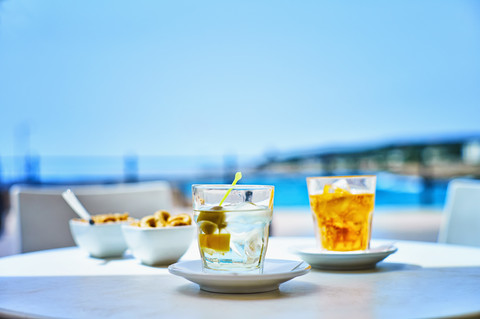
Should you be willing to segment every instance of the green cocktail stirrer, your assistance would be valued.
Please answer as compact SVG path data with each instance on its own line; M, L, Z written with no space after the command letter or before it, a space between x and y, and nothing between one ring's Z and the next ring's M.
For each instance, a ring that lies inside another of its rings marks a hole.
M221 206L229 194L236 184L242 177L242 176L241 172L237 172L235 175L235 178L231 186L232 186L226 193L219 204L219 206Z

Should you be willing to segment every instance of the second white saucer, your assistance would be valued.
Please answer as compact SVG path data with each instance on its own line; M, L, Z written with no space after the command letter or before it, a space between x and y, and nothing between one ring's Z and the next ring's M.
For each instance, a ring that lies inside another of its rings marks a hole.
M365 251L339 252L332 252L319 250L317 247L313 246L291 247L291 251L309 264L314 268L329 270L360 270L374 268L376 264L384 259L398 250L399 249L392 244L386 244L388 245L374 246Z

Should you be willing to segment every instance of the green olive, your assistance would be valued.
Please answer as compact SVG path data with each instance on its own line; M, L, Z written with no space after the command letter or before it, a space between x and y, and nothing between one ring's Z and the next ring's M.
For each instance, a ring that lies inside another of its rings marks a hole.
M199 225L202 232L202 233L207 234L213 234L216 230L217 232L218 226L214 223L206 220L199 223Z
M207 220L217 225L222 224L225 220L225 214L222 212L216 212L204 211L199 214L198 213L197 222L197 223L202 221Z
M207 210L201 211L198 215L197 219L197 223L199 223L202 221L208 221L216 225L218 229L221 229L227 227L227 223L225 220L225 213L221 210L224 208L220 206L216 206L211 208L213 209L211 210Z

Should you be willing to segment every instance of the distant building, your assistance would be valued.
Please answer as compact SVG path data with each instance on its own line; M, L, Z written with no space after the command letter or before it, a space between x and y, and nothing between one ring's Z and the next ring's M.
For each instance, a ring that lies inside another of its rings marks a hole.
M468 141L463 145L462 154L463 161L467 164L474 165L479 165L480 163L480 139L474 139L470 141Z

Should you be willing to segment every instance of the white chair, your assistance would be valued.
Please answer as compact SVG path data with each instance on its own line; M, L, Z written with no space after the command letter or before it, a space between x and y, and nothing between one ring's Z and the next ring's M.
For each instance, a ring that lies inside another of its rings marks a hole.
M447 195L444 211L443 221L439 233L438 242L445 243L465 245L476 246L480 246L480 180L471 180L457 179L451 181L448 186Z
M14 186L10 189L11 207L10 214L14 214L17 220L16 233L18 242L17 253L72 246L75 245L69 229L69 219L78 217L66 203L61 195L67 188L71 188L88 211L93 214L124 212L128 212L130 216L137 218L152 214L159 209L170 211L173 207L173 199L171 187L167 182L150 182L126 184L83 186L62 186L48 187Z

